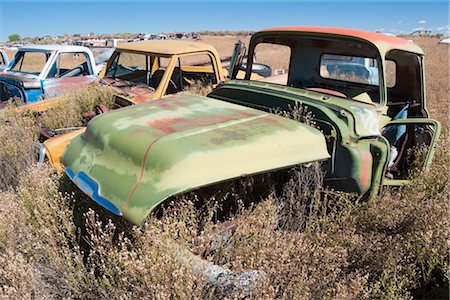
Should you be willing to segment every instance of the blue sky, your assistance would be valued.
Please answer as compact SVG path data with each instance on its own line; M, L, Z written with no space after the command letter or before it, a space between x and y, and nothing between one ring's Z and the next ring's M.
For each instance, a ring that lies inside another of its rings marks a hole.
M62 35L66 32L71 34L92 32L100 33L139 32L151 33L181 31L216 30L258 30L266 27L290 25L310 25L343 27L367 30L380 30L396 34L422 27L437 32L449 31L449 2L444 0L426 1L363 1L339 1L335 0L323 1L212 1L108 1L104 0L92 1L83 0L79 1L62 0L58 1L17 1L0 0L0 41L6 41L9 34L17 33L23 36Z

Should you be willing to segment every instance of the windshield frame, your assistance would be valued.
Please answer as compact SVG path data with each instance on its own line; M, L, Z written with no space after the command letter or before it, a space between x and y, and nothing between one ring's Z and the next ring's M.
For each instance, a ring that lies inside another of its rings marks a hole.
M100 77L115 80L120 79L113 77L107 76L107 73L112 64L118 59L120 59L120 55L123 53L142 55L148 58L152 56L161 58L165 58L170 59L168 63L161 79L158 85L155 89L154 96L155 99L162 97L164 95L168 85L169 80L178 59L178 55L171 55L158 53L137 51L130 50L116 49L108 61L107 65L105 67L104 71ZM153 62L150 58L151 70L152 75L159 67L159 60L153 59ZM148 59L145 60L148 61Z
M320 57L323 54L340 54L350 56L366 56L376 60L378 69L378 85L379 101L373 101L373 105L376 105L378 111L382 111L387 102L387 95L385 79L385 59L376 45L366 40L350 36L342 36L330 34L288 31L287 32L279 31L263 31L253 35L250 41L247 59L248 62L245 77L246 80L250 80L253 61L255 56L255 50L257 45L261 43L276 44L271 40L281 38L291 40L292 44L299 40L306 41L315 39L333 42L331 41L361 44L374 54L369 56L361 52L360 54L339 52L334 53L333 47L321 49ZM295 55L295 49L292 48L291 55L291 65ZM352 85L357 85L359 83L347 82ZM318 68L317 72L320 77L320 68ZM367 86L375 87L373 85L367 84ZM289 69L293 69L290 64ZM290 80L288 79L288 85Z

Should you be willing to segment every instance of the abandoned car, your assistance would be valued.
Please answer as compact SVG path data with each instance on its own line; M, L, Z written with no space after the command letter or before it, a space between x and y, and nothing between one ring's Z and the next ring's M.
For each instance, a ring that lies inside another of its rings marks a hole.
M3 107L9 99L14 98L20 99L22 105L35 102L50 97L61 95L64 91L68 91L80 87L85 86L96 80L96 75L100 72L103 67L102 62L96 62L93 54L90 49L78 46L50 45L37 45L32 46L21 47L4 71L0 76L0 103Z
M80 189L105 208L135 224L141 224L150 211L170 197L245 176L271 172L320 160L325 173L325 184L338 190L353 192L366 199L378 194L383 184L398 185L406 182L413 162L419 162L426 168L430 163L440 128L439 122L428 118L426 107L422 49L403 39L365 31L316 27L283 27L264 30L252 35L249 47L245 80L234 80L220 84L207 96L180 94L107 113L92 119L84 133L74 138L64 151L62 159L66 174ZM250 80L253 57L258 48L265 45L282 47L289 66L286 73L267 78L264 82ZM309 122L294 120L281 112L290 112L294 107L308 114ZM358 69L373 70L365 74L355 72L348 64L359 64Z

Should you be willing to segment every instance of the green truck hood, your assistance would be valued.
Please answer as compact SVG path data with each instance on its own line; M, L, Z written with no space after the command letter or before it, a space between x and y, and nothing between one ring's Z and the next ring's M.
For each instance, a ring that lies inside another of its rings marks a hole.
M186 94L178 94L170 97L117 110L94 118L89 124L85 133L74 139L65 150L62 159L67 174L78 186L93 199L115 213L123 216L134 224L140 224L152 209L169 197L205 186L245 175L255 174L288 167L295 165L329 158L324 136L318 129L272 114L210 98Z

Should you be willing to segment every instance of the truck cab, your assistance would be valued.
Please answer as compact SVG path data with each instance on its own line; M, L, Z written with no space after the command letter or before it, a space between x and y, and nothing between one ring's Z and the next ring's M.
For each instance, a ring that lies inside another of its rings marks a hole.
M335 28L315 27L281 27L263 30L252 36L249 46L245 80L229 82L220 86L212 93L211 97L271 111L278 110L287 111L298 105L302 111L310 111L314 124L326 135L331 158L324 164L326 180L331 187L364 195L379 191L380 184L403 185L417 166L426 167L430 165L440 127L438 122L429 118L426 103L424 71L424 53L417 45L400 38L364 31ZM262 79L265 83L250 81L250 69L260 47L283 46L288 68L282 74Z
M94 81L101 68L95 62L94 56L89 48L77 46L53 45L37 45L31 46L21 47L0 76L0 101L3 107L9 99L14 98L19 99L22 105L39 101L45 98L61 95L65 91L80 87L85 86Z

